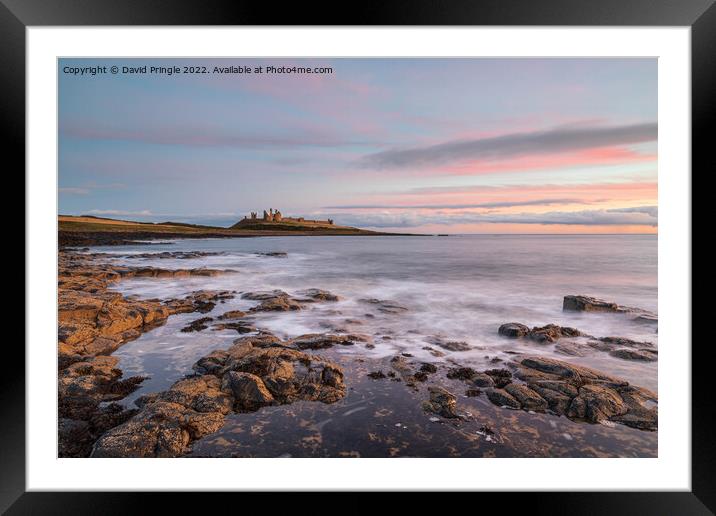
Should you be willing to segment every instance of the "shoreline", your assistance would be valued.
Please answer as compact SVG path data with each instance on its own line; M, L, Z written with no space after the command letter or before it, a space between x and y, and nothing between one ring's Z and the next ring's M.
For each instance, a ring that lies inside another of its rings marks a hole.
M257 231L253 233L248 232L252 230L242 230L242 232L228 233L199 233L195 234L177 233L158 233L150 232L144 233L130 232L126 233L120 232L96 232L62 231L58 232L58 245L59 249L101 246L130 245L151 245L151 240L182 239L186 240L212 238L221 239L244 238L277 237L290 236L294 237L307 236L349 236L372 237L398 236L407 237L432 237L433 235L398 233L371 233L363 231L354 233L350 232L318 232L288 231L284 232L278 231Z
M71 247L82 247L98 245L133 245L145 240L168 239L227 238L240 238L270 236L387 236L423 236L404 233L383 232L366 230L348 226L323 226L293 223L270 223L260 224L250 228L228 228L169 222L163 223L149 223L97 217L58 215L58 244L60 248Z
M323 333L283 340L259 328L252 328L249 335L237 338L230 348L217 350L199 359L191 371L165 391L141 396L137 408L122 407L119 402L143 382L139 377L123 378L111 353L179 313L207 314L229 297L241 294L233 291L198 291L183 299L151 300L130 299L108 289L114 282L133 277L165 278L235 274L232 270L194 269L171 270L152 267L127 267L104 263L95 257L60 250L59 290L60 316L58 363L60 390L60 456L193 456L213 453L209 443L237 420L268 414L283 414L277 425L284 424L292 411L339 411L351 399L371 390L388 404L374 412L409 410L400 424L367 433L378 435L363 452L389 455L395 432L409 429L404 420L421 429L404 448L430 453L428 433L445 437L444 454L456 446L463 448L458 456L488 456L493 446L523 439L527 427L549 433L556 412L563 423L604 440L611 431L636 438L646 430L656 430L656 395L619 379L570 363L524 356L480 372L454 362L418 362L407 352L383 359L337 353L344 346L373 346L370 336ZM252 310L286 311L304 309L312 303L331 303L332 293L310 288L302 298L282 293L242 293L258 303ZM550 326L530 329L517 326L501 331L502 338L559 339L568 337L573 329ZM221 324L233 324L239 334L246 325L245 313L223 319ZM457 343L445 342L430 346L436 354L449 355ZM374 299L375 307L399 312L404 308ZM523 441L524 453L544 456ZM510 427L516 418L522 426L516 434ZM559 445L553 445L554 454L565 453ZM312 447L295 453L318 453ZM330 441L319 428L322 441ZM601 346L612 345L602 338Z

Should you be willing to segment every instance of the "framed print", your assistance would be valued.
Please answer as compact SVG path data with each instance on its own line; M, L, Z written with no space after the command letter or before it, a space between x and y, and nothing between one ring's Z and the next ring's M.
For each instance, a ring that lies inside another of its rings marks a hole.
M708 436L704 350L692 345L691 269L691 169L712 163L704 132L713 106L715 9L710 2L615 2L610 12L586 2L416 4L409 13L388 2L375 9L358 8L353 19L235 5L208 10L179 1L168 11L161 2L75 4L3 1L4 117L10 149L26 176L26 345L3 377L3 508L10 512L132 510L122 491L529 491L532 498L557 497L561 511L534 500L551 513L584 511L710 514L712 507L713 446Z

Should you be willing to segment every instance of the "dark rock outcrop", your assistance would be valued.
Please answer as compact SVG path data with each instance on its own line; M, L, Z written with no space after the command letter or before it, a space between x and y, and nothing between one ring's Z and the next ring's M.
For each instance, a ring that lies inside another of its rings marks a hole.
M657 361L658 357L657 353L653 350L647 349L632 349L622 348L610 351L609 354L614 357L626 360L643 361L648 361L650 362Z
M529 334L530 330L528 326L520 323L505 323L498 328L498 334L508 337L513 338L523 337Z
M310 349L323 349L332 347L336 345L346 346L353 345L357 342L362 342L367 340L365 336L353 335L315 334L314 334L307 334L295 338L288 341L288 345L301 350Z
M550 324L540 327L529 329L524 325L517 323L508 323L500 327L497 333L512 338L526 338L541 343L556 343L554 350L564 355L577 356L584 356L590 353L592 349L608 353L614 357L629 360L656 361L659 357L654 344L650 342L636 341L622 337L595 337L584 333L574 328ZM573 340L559 341L565 338L569 338Z
M373 298L365 298L363 299L359 299L359 302L375 306L378 311L383 313L390 314L394 314L403 313L409 309L395 302L386 300L382 300Z
M583 335L580 331L570 327L563 327L553 324L549 324L542 327L535 327L530 330L529 334L529 338L538 342L554 342L563 337L577 337Z
M631 314L635 316L631 319L637 323L652 324L658 324L658 318L656 314L640 308L631 307L619 305L614 302L610 302L600 299L588 296L578 295L566 295L563 300L563 311L570 311L593 312L605 312Z
M213 321L213 317L204 317L192 321L180 330L182 332L190 332L201 331L208 328L208 323Z
M590 351L590 347L588 345L571 341L564 341L562 342L558 342L555 346L555 351L562 354L572 356L576 356L581 357L586 355Z
M429 396L429 400L423 402L423 406L424 410L434 413L445 418L463 418L463 416L457 412L457 400L455 396L444 388L437 386L432 386L428 388Z
M658 416L656 407L649 404L658 402L656 394L641 387L632 386L627 382L592 369L548 358L538 357L527 357L516 363L517 368L516 377L523 381L526 386L540 396L552 411L575 420L583 420L593 423L608 421L619 423L645 430L657 430ZM521 408L527 408L520 403Z
M540 343L551 343L563 337L575 337L584 335L579 330L569 327L562 327L554 324L550 324L540 327L534 327L530 330L526 325L519 323L507 323L500 326L498 330L498 334L510 338L527 338Z
M328 301L332 302L340 300L338 296L328 291L316 288L312 288L297 292L302 297L301 301L303 302L324 301Z
M449 369L446 375L449 379L471 380L477 373L473 368L469 367L458 367Z
M240 310L233 310L226 312L221 315L217 317L217 319L222 320L229 320L238 319L242 318L246 316L246 313Z
M473 384L478 387L488 388L489 387L494 387L495 383L492 377L484 373L477 373L470 378L470 379Z
M568 311L580 311L603 312L619 312L619 305L613 302L609 302L592 297L579 295L568 295L563 297L563 310Z
M447 340L441 337L437 336L433 336L426 339L426 341L433 345L440 347L448 351L457 352L466 351L470 349L470 347L467 343L463 341L459 341Z
M330 301L337 301L338 297L327 291L319 289L309 289L299 293L303 298L295 298L281 290L265 291L249 292L242 294L241 298L251 300L260 301L260 304L255 307L251 308L250 312L281 311L294 311L303 309L303 305L307 303Z
M234 296L231 292L198 291L183 299L162 302L156 299L145 300L124 296L108 289L114 282L130 277L187 277L195 275L212 275L224 272L207 269L166 270L149 267L125 267L99 261L96 256L64 251L58 254L58 402L60 421L58 429L59 453L61 457L87 456L96 438L112 427L120 424L136 413L136 409L126 409L114 403L136 389L144 378L134 377L123 379L121 371L116 368L117 358L107 356L125 343L137 338L144 332L165 323L172 314L202 311L213 308L215 303Z
M507 407L517 409L521 408L520 403L510 394L506 391L500 388L489 388L485 391L489 400L496 405L503 407Z
M242 411L256 410L266 405L291 403L300 400L334 403L346 395L342 369L332 362L289 348L270 335L239 338L229 350L217 350L199 360L193 369L200 375L177 381L168 391L140 398L138 403L141 407L139 413L127 422L108 431L96 443L92 452L92 457L175 457L184 454L191 442L217 430L222 426L225 415L233 410Z

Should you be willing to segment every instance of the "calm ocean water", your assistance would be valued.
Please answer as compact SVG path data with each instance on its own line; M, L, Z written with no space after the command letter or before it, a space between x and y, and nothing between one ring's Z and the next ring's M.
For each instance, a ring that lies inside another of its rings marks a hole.
M254 324L284 337L339 330L370 335L376 344L372 351L361 346L345 347L340 353L385 356L405 351L425 360L445 360L484 368L493 357L508 359L514 351L545 355L600 369L656 391L657 387L657 363L627 362L596 351L584 357L569 357L556 352L553 345L520 343L498 336L497 329L504 322L520 322L531 326L553 323L575 327L594 336L618 336L658 343L655 328L632 322L626 315L562 312L562 296L569 294L589 295L657 312L657 237L649 235L589 235L563 236L531 235L468 235L443 237L280 237L190 240L151 245L96 248L92 250L118 254L192 250L222 253L195 259L116 259L122 263L170 268L235 268L239 273L211 278L167 279L132 279L118 283L115 288L127 295L164 298L179 297L199 288L245 291L280 289L292 294L306 288L324 288L342 297L338 303L317 303L300 312L256 314ZM121 358L119 366L126 375L145 374L152 376L134 396L167 388L173 381L190 372L192 363L213 349L229 346L238 335L233 331L180 332L180 328L203 314L183 314L170 318L167 324L120 348L115 354ZM469 351L447 352L445 357L435 359L424 348L435 337L469 343ZM366 298L394 301L409 309L402 314L383 314L359 300ZM236 298L216 307L208 316L216 316L233 309L247 309L257 303ZM255 253L276 251L289 253L283 258L262 256Z

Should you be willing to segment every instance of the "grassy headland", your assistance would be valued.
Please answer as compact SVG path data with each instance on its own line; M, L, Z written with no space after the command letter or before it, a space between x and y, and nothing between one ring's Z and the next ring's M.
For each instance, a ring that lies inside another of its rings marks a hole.
M243 221L228 228L222 227L182 223L169 221L158 223L143 222L88 216L58 215L58 234L59 246L121 245L134 243L138 240L148 240L172 238L225 238L269 236L316 235L394 235L398 233L387 233L365 230L349 226L305 224L293 221L269 222L258 220L247 223Z

